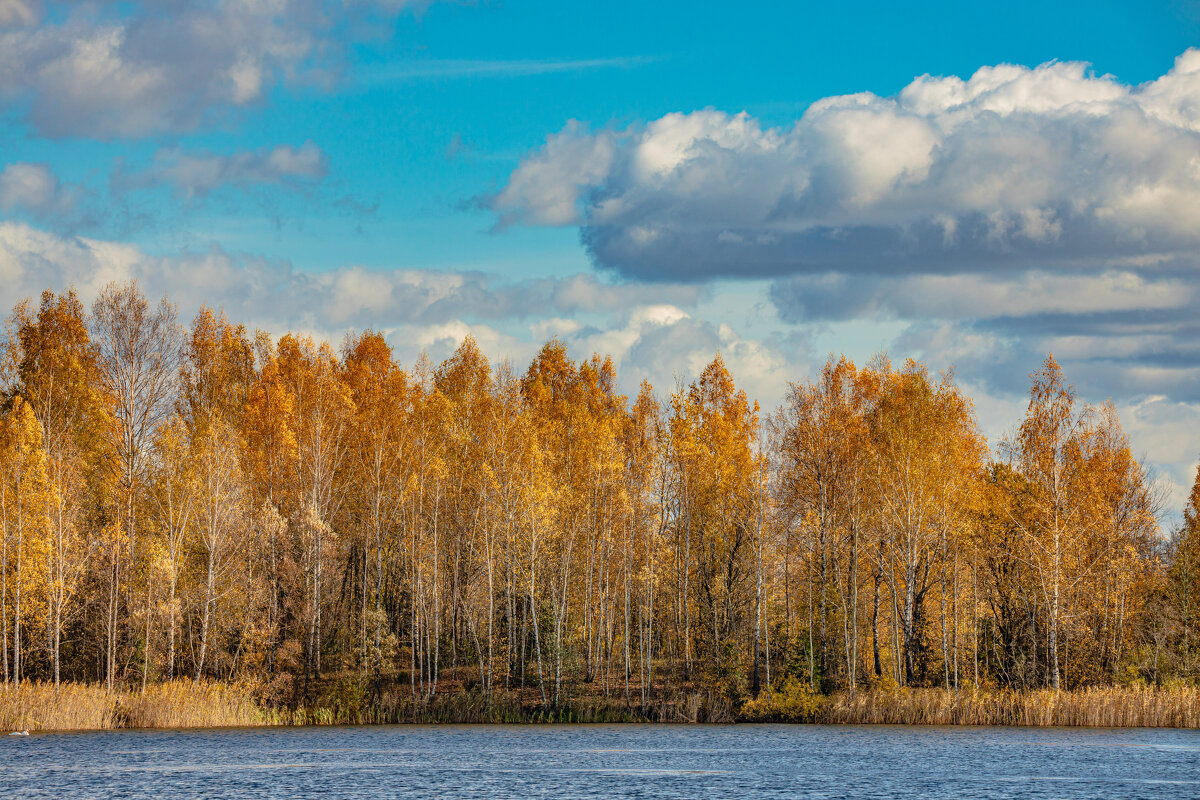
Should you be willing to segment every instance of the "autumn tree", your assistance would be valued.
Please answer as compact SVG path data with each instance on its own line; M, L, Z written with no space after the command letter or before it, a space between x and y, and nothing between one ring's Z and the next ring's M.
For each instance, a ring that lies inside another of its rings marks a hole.
M73 290L17 305L8 321L0 366L0 664L7 679L138 681L256 676L277 701L307 702L337 686L378 693L405 681L413 709L451 690L561 708L587 696L711 719L733 714L746 694L840 689L892 685L1071 686L1196 675L1199 488L1168 547L1158 529L1160 491L1135 453L1114 405L1084 405L1051 357L1034 376L1026 415L989 463L971 401L952 379L910 359L898 368L882 355L861 367L842 356L796 384L766 423L720 357L662 398L646 383L629 403L612 357L572 357L563 341L550 339L525 367L491 362L470 336L444 361L401 365L385 333L349 334L339 350L305 335L250 332L218 311L202 307L184 334L168 301L151 302L131 283L104 287L89 316Z
M398 579L395 563L400 557L404 499L412 471L409 428L418 396L416 387L394 360L391 348L381 333L367 332L347 342L344 369L354 409L352 456L352 494L358 535L356 562L361 559L358 591L360 658L364 668L382 669L387 662L385 651L385 597Z
M1112 402L1101 405L1085 440L1086 461L1084 471L1088 479L1086 540L1081 543L1079 565L1074 571L1073 651L1078 656L1069 663L1074 684L1099 682L1115 676L1136 626L1147 609L1146 602L1156 590L1160 544L1158 524L1159 500L1144 466L1135 459Z
M682 619L684 669L690 669L693 658L700 664L705 684L733 698L741 691L746 668L747 643L739 634L749 633L752 528L757 466L754 443L758 432L758 408L737 388L719 355L686 390L675 394L671 400L670 432L678 507L675 524L677 622ZM693 641L693 608L696 616Z
M13 312L6 358L11 365L13 381L9 396L19 395L28 403L39 424L46 456L47 490L45 494L49 531L47 628L53 679L57 685L61 676L63 630L81 609L75 602L96 543L92 530L95 501L108 491L101 468L110 453L108 437L112 399L103 386L98 353L89 336L85 309L73 289L61 294L45 291L35 312L27 301L19 304Z
M168 587L167 598L167 629L168 649L165 673L169 679L177 676L177 639L180 619L179 588L193 535L199 489L191 444L186 425L177 417L162 424L156 433L155 444L156 457L152 466L152 476L150 480L152 505L152 524L166 551Z
M1188 675L1195 675L1197 668L1197 638L1200 634L1200 467L1187 499L1181 522L1173 534L1169 550L1170 560L1168 584L1169 597L1179 621L1179 643L1183 672Z
M199 571L202 576L197 629L198 642L194 673L197 681L203 676L210 660L209 645L211 632L221 626L220 605L231 592L231 575L236 561L247 543L239 534L244 530L248 507L248 496L243 475L238 436L234 428L219 418L205 427L193 445L195 492L195 553L199 561Z
M816 381L791 385L781 414L774 420L780 455L779 502L787 517L786 527L808 533L807 555L815 562L815 575L808 587L817 595L807 605L816 615L808 623L810 663L810 682L815 686L816 665L824 677L832 670L829 642L829 605L834 587L842 602L844 661L848 683L853 687L857 660L857 616L858 570L863 527L865 469L868 457L864 410L858 388L859 374L852 362L844 358L828 361Z
M346 495L339 490L338 479L347 461L348 441L347 434L353 408L350 392L344 381L338 359L328 344L317 345L309 337L298 337L288 334L278 342L278 370L285 390L292 399L288 429L294 432L296 447L289 469L288 517L295 532L293 556L303 571L304 587L300 595L304 603L294 610L305 628L303 646L306 683L321 673L322 623L327 597L326 587L334 578L325 569L341 545L333 523Z
M295 416L296 398L282 371L278 350L268 334L260 332L255 337L256 375L249 389L243 420L247 467L254 493L256 529L259 556L268 586L268 598L264 623L267 639L266 668L273 673L280 665L280 648L287 648L284 639L285 618L290 604L286 602L295 565L285 512L290 489L291 465L299 458Z
M963 522L963 499L981 467L982 446L970 404L946 377L934 383L923 366L910 361L901 372L883 366L884 383L870 419L877 498L880 507L882 547L896 624L893 632L900 640L892 650L901 663L902 683L915 684L926 678L925 651L926 599L946 568L950 537L960 532Z
M152 575L147 571L141 577L145 589L141 608L136 608L133 590L134 569L144 568L145 544L139 536L137 509L151 455L150 444L155 431L170 415L178 387L182 332L176 321L176 310L165 298L153 307L135 282L106 285L95 301L92 315L93 337L98 350L104 389L111 398L113 418L112 434L122 538L109 541L107 556L110 566L107 616L106 681L111 689L117 667L122 582L126 585L125 612L140 612L144 619L141 646L143 651L142 682L145 686L150 658Z
M224 314L218 314L203 306L194 319L183 346L180 381L179 412L196 434L207 425L218 421L240 429L255 379L255 356L253 344L244 326L231 324Z
M1029 517L1018 522L1025 537L1024 558L1038 583L1046 616L1049 682L1057 690L1061 684L1061 664L1059 650L1064 592L1085 566L1082 549L1088 524L1086 499L1088 477L1085 470L1084 439L1092 420L1092 409L1079 403L1074 388L1064 382L1061 369L1050 355L1039 371L1033 374L1028 409L1012 447L1018 467L1034 488Z
M625 677L626 701L630 699L629 680L632 672L630 650L635 643L641 706L644 710L649 702L655 676L655 616L657 608L659 569L665 554L663 545L669 517L665 494L667 473L661 408L649 383L644 381L622 431L622 443L625 462L624 475L627 510L624 522L623 559Z
M44 570L49 553L46 459L39 425L28 404L18 395L0 421L0 624L4 649L3 666L5 679L20 685L23 677L23 657L28 647L24 632L39 616L39 606L44 606L48 598L47 574Z

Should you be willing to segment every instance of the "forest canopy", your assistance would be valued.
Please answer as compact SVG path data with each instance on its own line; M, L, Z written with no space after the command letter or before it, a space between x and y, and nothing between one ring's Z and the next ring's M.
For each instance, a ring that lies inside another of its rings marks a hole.
M663 397L645 383L634 399L620 395L614 362L599 353L576 362L558 340L548 341L524 371L490 363L470 336L445 362L400 365L380 332L351 333L338 348L300 335L253 332L206 307L185 327L166 298L153 303L133 283L109 285L88 309L73 291L49 292L12 310L3 344L3 405L0 421L0 628L3 680L90 681L127 686L173 678L260 679L302 698L323 675L350 674L403 685L418 703L440 692L523 693L551 706L586 692L645 707L657 695L683 686L736 702L783 683L819 691L875 686L1063 687L1197 678L1200 661L1200 482L1176 530L1161 531L1156 489L1132 450L1113 406L1082 403L1053 358L1033 367L1027 411L1009 437L988 447L962 388L916 361L830 359L817 375L792 383L782 407L765 412L739 389L719 355L689 384Z

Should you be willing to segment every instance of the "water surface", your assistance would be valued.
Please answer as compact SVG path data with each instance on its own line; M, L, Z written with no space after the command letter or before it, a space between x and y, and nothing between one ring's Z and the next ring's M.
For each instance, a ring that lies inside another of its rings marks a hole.
M746 725L736 726L579 725L575 726L405 726L194 731L127 731L45 734L0 738L0 794L24 797L69 798L318 798L683 798L703 797L770 798L1200 798L1200 731L1148 730Z

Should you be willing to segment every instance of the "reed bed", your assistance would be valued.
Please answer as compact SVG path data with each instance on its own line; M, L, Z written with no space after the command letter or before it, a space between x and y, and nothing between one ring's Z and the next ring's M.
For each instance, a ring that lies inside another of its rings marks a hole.
M131 691L118 695L117 712L119 727L134 728L203 728L274 725L283 724L287 719L281 712L261 707L255 700L251 688L243 685L184 681L175 681L148 686L144 692Z
M413 703L407 692L395 688L375 693L349 681L337 682L310 704L289 708L273 707L262 702L254 684L180 681L109 691L101 684L69 684L25 683L18 687L0 684L0 730L97 730L123 728L204 728L250 726L397 723L554 723L666 721L680 722L775 721L847 724L1054 726L1200 728L1200 688L1190 686L1154 687L1101 687L1071 691L876 689L824 697L800 691L783 691L743 704L738 710L699 694L678 694L646 709L599 697L577 698L553 709L520 694L495 697L490 703L474 692L443 693L425 703Z
M837 694L827 700L820 718L822 722L840 724L1061 726L1200 728L1200 687L1179 686L1162 688L1142 687L1100 687L1069 691L1036 690L1032 691L916 689L871 690L850 694Z
M43 730L106 729L117 727L116 701L101 685L85 684L62 684L56 688L53 684L25 682L20 686L0 685L0 731L24 730L37 731Z
M379 696L359 700L345 692L328 692L311 705L299 707L290 713L292 723L300 725L388 724L401 723L444 724L523 724L643 722L655 718L619 701L602 697L573 699L556 706L548 706L517 693L495 695L490 702L477 692L440 693L428 701L415 703L406 688L384 690Z
M0 686L0 730L98 730L122 728L195 728L272 725L288 721L279 712L261 707L253 698L252 690L248 686L179 680L147 686L144 693L136 689L108 691L104 685L66 683L57 687L49 683L26 682L18 686L8 685Z

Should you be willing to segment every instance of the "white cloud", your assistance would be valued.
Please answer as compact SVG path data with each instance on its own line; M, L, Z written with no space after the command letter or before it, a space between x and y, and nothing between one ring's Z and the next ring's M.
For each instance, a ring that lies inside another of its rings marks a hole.
M156 154L153 165L145 170L117 175L114 182L119 189L136 189L163 183L170 185L177 194L190 200L225 186L232 186L244 189L262 184L304 186L323 180L328 170L328 158L318 146L310 141L298 147L283 145L251 151L241 151L225 155L186 152L178 149L161 150Z
M41 5L34 0L0 0L0 28L14 26L24 26L31 25L41 17Z
M571 121L562 132L548 138L544 149L525 160L513 174L505 188L490 201L490 207L499 214L501 227L517 221L527 224L568 225L579 221L580 194L584 188L602 179L611 167L614 154L614 141L610 134L589 134L577 121Z
M575 121L523 161L491 204L503 224L578 225L597 264L628 275L660 279L850 272L891 274L1077 268L1080 258L1103 264L1132 256L1200 255L1200 50L1188 50L1169 73L1146 85L1128 86L1109 76L1094 76L1085 64L1053 62L1033 69L1009 65L982 68L969 78L922 76L893 98L864 93L820 100L789 128L765 128L753 117L710 110L670 114L647 124L589 132Z
M52 215L63 215L73 211L82 191L78 187L61 184L49 165L21 162L6 165L0 173L0 211L24 210L37 217L46 217Z
M782 321L811 333L832 322L894 320L906 326L892 348L948 367L992 397L1022 396L1031 370L1052 350L1086 398L1136 404L1155 394L1186 405L1200 398L1200 125L1200 49L1185 51L1163 77L1134 86L1076 63L984 67L968 78L922 75L892 98L863 93L822 99L789 126L768 127L749 115L710 110L669 114L648 123L590 131L574 122L523 161L491 204L503 224L578 225L585 245L599 268L648 281L768 277L770 300Z
M759 300L750 297L712 309L718 319L699 316L697 287L601 283L589 275L517 281L477 273L418 270L375 270L352 266L315 274L287 264L219 250L169 257L153 256L129 244L53 234L26 225L0 222L0 303L5 307L45 289L74 285L88 303L108 281L138 278L148 295L166 294L181 304L181 317L189 319L201 302L224 309L233 319L277 333L293 329L338 343L348 328L384 330L404 362L412 364L423 351L436 362L448 356L470 332L495 364L508 358L519 372L548 337L559 336L577 360L598 352L614 357L622 391L634 396L642 379L652 382L661 397L694 379L719 351L738 384L767 411L780 402L789 382L813 375L813 327L788 335L748 333L726 320L741 316ZM934 370L953 366L976 403L984 429L993 441L1020 419L1029 372L1043 359L1042 340L1012 338L1003 331L949 321L913 326L894 343L893 354L923 357ZM1200 402L1179 400L1186 392L1178 386L1172 395L1129 397L1118 403L1137 455L1145 454L1165 480L1171 509L1178 506L1200 449L1191 433L1200 421ZM1148 382L1153 365L1136 365L1137 374L1097 361L1116 355L1088 345L1085 338L1076 343L1066 374L1089 400L1103 400L1125 377ZM863 362L871 353L851 353Z
M1200 442L1185 433L1200 430L1200 403L1185 403L1173 401L1164 396L1150 396L1133 403L1120 405L1118 409L1124 426L1129 435L1135 457L1144 459L1152 469L1163 491L1164 509L1170 519L1177 519L1185 505L1200 464Z
M40 134L52 137L79 136L106 139L192 130L215 116L263 102L274 86L304 83L330 83L342 67L343 41L366 35L376 26L358 24L371 17L390 16L411 3L383 2L326 2L322 0L175 0L167 5L151 2L114 3L36 2L29 0L0 0L0 41L0 99L26 110L28 120ZM42 14L44 5L57 13Z
M700 318L678 307L666 304L632 306L625 313L613 316L604 327L584 327L555 331L578 358L597 352L612 356L624 391L633 395L642 381L649 381L662 395L694 380L719 352L739 387L768 410L781 402L789 381L801 379L809 372L809 350L794 340L786 343L747 337L729 324Z
M390 328L406 324L432 325L527 319L560 315L622 313L631 306L656 302L693 305L702 294L696 287L662 285L654 287L603 283L588 275L514 281L485 273L408 269L380 270L351 265L324 272L304 271L287 262L228 252L216 246L205 252L155 257L130 244L49 233L24 224L0 221L0 303L9 306L24 297L38 295L43 289L75 286L85 300L93 297L104 284L114 280L138 279L148 294L171 296L190 315L202 302L225 308L232 317L273 331L292 326L340 332L349 327Z
M135 278L150 297L165 294L180 305L181 316L187 321L202 303L225 310L232 319L279 334L288 329L340 342L347 328L384 330L401 356L411 363L424 350L436 361L448 356L469 332L493 360L511 359L519 371L550 336L559 336L577 360L598 353L611 355L618 367L622 390L634 394L643 378L665 394L673 389L676 381L690 382L720 351L739 385L769 406L781 399L787 381L806 374L806 348L747 337L730 325L697 318L692 314L702 292L694 286L603 284L591 275L513 281L479 273L407 269L375 270L351 266L325 272L306 272L289 264L214 249L171 257L153 256L130 244L49 233L24 224L0 222L0 306L8 307L47 288L74 286L86 303L108 282Z

